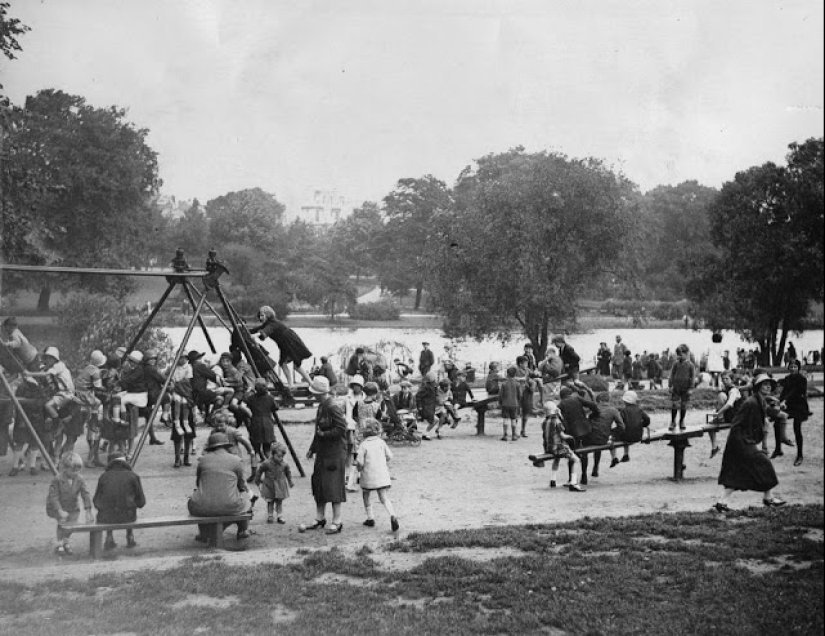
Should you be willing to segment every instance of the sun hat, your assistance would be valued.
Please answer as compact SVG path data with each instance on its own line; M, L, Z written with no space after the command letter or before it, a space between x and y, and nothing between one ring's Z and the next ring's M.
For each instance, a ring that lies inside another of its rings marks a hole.
M227 448L232 446L228 436L222 432L213 432L208 439L207 445L205 450L209 451L224 447Z
M206 354L204 353L200 353L195 350L191 350L193 351L188 352L186 356L187 359L190 363L200 359Z
M96 367L100 367L106 364L107 360L106 356L102 352L98 350L94 350L90 356L90 364Z
M772 388L776 388L777 384L775 380L766 373L764 373L757 376L754 381L753 384L754 389L758 389L759 385L765 382L770 382L772 387Z
M116 356L121 359L125 356L126 352L126 347L120 346L116 348L115 353Z
M548 401L543 405L547 415L551 416L554 415L558 415L559 411L558 406L554 401Z
M330 384L328 378L321 376L316 376L312 381L309 387L310 393L316 394L324 394L329 393L330 389Z
M50 346L45 350L44 355L49 356L53 358L58 361L60 360L60 355L59 351L56 347Z
M357 375L353 375L349 382L350 386L354 384L361 386L363 389L364 383L364 378L359 374L355 374Z
M128 356L129 360L137 364L142 363L144 356L140 351L135 350L130 352Z
M638 403L638 394L634 391L630 390L625 392L622 396L622 401L628 404L634 404L634 405Z
M422 342L422 345L430 346L428 345L431 343L427 342Z
M434 382L438 379L434 371L429 371L425 374L424 379L429 382Z

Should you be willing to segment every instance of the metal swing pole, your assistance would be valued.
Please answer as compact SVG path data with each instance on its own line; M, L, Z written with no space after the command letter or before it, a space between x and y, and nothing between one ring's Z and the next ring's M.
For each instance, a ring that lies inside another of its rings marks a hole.
M146 437L148 436L151 424L153 423L158 411L161 407L163 399L167 394L173 375L172 371L177 367L179 361L182 356L205 301L205 294L196 306L194 315L188 326L178 350L177 351L164 384L153 408L149 418L134 448L130 465L134 467L144 445Z
M194 311L194 314L199 324L212 353L216 353L217 351L213 343L203 320L200 314L200 308L206 300L206 293L202 296L200 302L196 303L192 294L187 284L185 282L183 287L186 294Z
M127 354L132 351L156 316L178 281L166 279L169 281L169 285L152 311L142 325L127 347Z
M232 328L228 325L226 323L211 303L207 299L205 302L207 308L211 310L214 315L222 325L225 328L231 332ZM190 281L186 281L185 285L186 284L192 293L193 292L197 297L199 301L203 295L199 290L198 291Z
M277 413L274 413L274 419L285 442L292 458L295 463L301 477L305 477L306 473L295 450ZM240 332L240 327L239 318L233 307L229 303L224 294L217 281L214 288L222 302L235 331ZM241 344L256 376L260 378L260 373L255 364L246 341L241 333Z

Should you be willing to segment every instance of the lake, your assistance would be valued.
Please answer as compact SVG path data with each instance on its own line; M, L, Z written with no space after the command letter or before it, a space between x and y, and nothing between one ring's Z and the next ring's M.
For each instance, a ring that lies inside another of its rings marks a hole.
M337 369L343 367L355 346L364 346L378 350L390 361L397 357L404 359L413 358L416 364L424 341L428 341L438 361L448 353L462 366L468 362L481 371L492 361L511 363L522 353L526 339L517 337L505 344L491 338L480 342L470 340L448 340L436 329L359 328L355 329L309 328L295 328L296 332L304 341L317 360L325 354ZM712 334L711 330L669 329L600 329L587 332L567 335L566 340L579 354L585 364L594 360L600 342L606 342L612 350L616 335L621 335L623 341L634 354L645 351L660 353L666 349L674 350L681 343L687 344L698 356L709 348ZM790 337L800 357L812 350L822 349L824 338L822 331L805 331L798 337ZM723 343L733 359L738 348L751 348L756 346L746 342L737 334L731 331L723 331ZM219 353L228 349L230 340L229 333L224 327L209 328L209 333ZM205 336L197 327L191 335L187 350L209 351ZM165 328L175 346L179 346L186 328ZM277 346L268 339L261 344L277 359Z

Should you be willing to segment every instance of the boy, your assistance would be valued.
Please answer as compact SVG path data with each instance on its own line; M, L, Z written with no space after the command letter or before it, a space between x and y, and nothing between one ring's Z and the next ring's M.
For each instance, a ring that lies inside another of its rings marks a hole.
M118 452L109 453L107 469L99 479L93 499L94 504L98 511L97 518L97 523L115 523L132 522L137 519L137 509L143 507L146 502L140 478L132 469L122 453ZM112 531L107 531L107 535L104 545L104 550L113 550L116 546ZM126 529L127 548L133 548L137 546L132 529Z
M670 381L672 407L671 412L671 423L669 427L669 432L676 432L676 416L679 412L679 427L681 431L686 430L685 419L687 408L691 393L695 383L696 373L694 365L688 358L688 347L684 344L677 346L676 353L677 359L671 370Z
M506 378L500 387L499 394L499 400L503 421L503 436L500 441L507 441L508 422L509 422L511 433L511 441L517 441L516 426L516 421L518 413L518 409L521 398L521 387L516 378L517 371L516 367L512 366L507 369Z

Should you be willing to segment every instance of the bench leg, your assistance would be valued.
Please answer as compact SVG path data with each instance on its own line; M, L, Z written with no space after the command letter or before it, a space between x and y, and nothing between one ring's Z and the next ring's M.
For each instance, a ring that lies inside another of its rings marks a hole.
M208 526L208 542L211 547L222 549L224 548L224 527L223 523L213 523Z
M684 476L684 457L685 449L691 446L687 439L672 439L669 445L674 448L673 481L681 481Z
M99 558L102 552L103 535L103 531L91 531L89 536L90 554L91 559L95 560Z
M476 409L477 415L477 422L476 426L477 430L476 436L485 436L485 414L487 410L486 404L485 406Z

